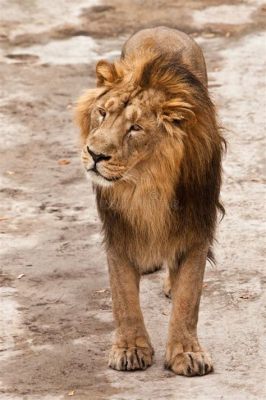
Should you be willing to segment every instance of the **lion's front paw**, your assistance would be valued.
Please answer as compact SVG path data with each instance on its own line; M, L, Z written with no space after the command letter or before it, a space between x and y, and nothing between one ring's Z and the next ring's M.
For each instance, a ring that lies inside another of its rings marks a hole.
M166 368L171 369L175 373L179 375L184 375L189 377L198 375L201 376L205 375L213 371L213 366L212 361L208 353L201 351L194 352L190 351L181 353L173 352L172 354L168 354L166 358L165 365Z
M152 364L153 349L149 348L137 347L138 346L128 348L124 347L118 347L117 345L113 345L109 357L109 361L108 366L116 370L126 371L137 370L144 370Z

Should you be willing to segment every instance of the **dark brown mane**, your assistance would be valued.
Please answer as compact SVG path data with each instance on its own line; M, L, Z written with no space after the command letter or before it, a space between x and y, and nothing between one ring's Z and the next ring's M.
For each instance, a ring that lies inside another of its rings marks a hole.
M178 215L178 231L183 233L185 229L194 230L199 235L204 234L212 242L215 225L217 209L224 215L225 210L219 200L221 180L221 159L225 146L225 142L217 125L214 106L209 96L207 88L200 81L185 65L180 65L180 57L173 56L167 57L159 55L144 66L140 85L148 88L151 84L156 88L165 90L170 97L181 96L191 107L195 116L195 121L192 126L188 123L184 128L187 134L184 138L184 155L182 160L180 177L175 191L176 195L175 202ZM181 84L184 92L180 91Z

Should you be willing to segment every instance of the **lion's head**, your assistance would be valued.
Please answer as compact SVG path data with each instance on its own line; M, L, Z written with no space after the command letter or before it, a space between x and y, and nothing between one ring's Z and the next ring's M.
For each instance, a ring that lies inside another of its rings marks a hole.
M175 59L148 53L120 60L112 64L106 61L100 61L96 66L97 88L89 90L80 98L77 107L77 119L80 126L83 142L82 158L85 167L93 182L99 185L113 185L120 181L137 182L145 172L160 168L166 169L169 173L169 178L177 177L177 173L184 154L184 147L189 143L188 150L191 161L197 163L195 173L199 173L205 161L210 159L212 150L211 141L215 139L216 127L210 126L216 122L212 117L214 113L205 88L198 79ZM200 134L194 126L198 124L202 128L205 124L205 128Z

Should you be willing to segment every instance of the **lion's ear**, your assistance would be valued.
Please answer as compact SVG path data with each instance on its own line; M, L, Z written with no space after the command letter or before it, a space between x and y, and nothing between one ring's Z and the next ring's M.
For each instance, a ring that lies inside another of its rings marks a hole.
M168 133L173 134L176 127L181 127L185 121L186 122L193 123L195 116L191 105L183 100L178 98L179 99L173 99L164 103L162 107L160 118L161 121L164 125Z
M186 102L181 99L174 99L164 103L162 106L162 110L161 114L160 119L169 126L169 124L173 126L179 126L184 121L189 122L193 122L195 118L195 115L192 109L193 108L190 104Z
M116 69L114 65L115 64L109 63L110 62L104 60L100 60L97 64L96 66L97 86L110 86L113 82L117 80L118 77Z

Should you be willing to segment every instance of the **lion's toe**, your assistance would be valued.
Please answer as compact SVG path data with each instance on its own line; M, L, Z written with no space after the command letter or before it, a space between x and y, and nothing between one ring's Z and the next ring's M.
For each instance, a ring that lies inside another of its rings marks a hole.
M213 370L213 366L212 361L208 353L204 352L184 352L178 354L173 358L165 362L165 367L172 370L175 373L179 375L184 375L189 377L194 376L202 376L212 372Z
M144 370L152 364L152 350L148 348L133 347L131 348L120 348L114 345L110 353L108 366L116 370L127 371L140 370Z

